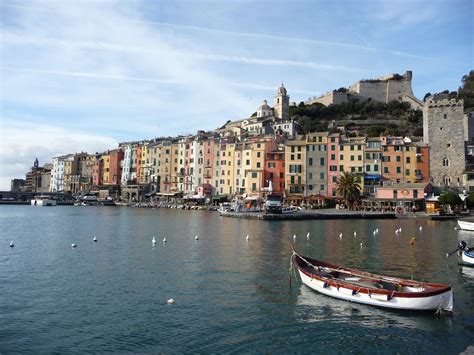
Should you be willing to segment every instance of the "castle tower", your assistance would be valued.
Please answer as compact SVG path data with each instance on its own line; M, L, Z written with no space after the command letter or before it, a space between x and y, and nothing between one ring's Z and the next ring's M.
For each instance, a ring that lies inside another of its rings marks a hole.
M464 126L463 121L463 100L450 99L447 95L440 94L429 97L426 102L423 108L423 140L430 146L430 174L432 183L435 185L462 186L462 177L465 166Z
M274 100L274 116L277 118L286 120L289 119L289 96L287 95L287 91L283 84L278 88L277 93Z

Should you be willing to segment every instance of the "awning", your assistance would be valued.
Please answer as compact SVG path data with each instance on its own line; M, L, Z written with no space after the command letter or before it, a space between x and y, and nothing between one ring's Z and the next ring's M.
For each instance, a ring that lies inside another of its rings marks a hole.
M365 176L364 174L364 179L367 180L372 180L377 181L381 180L381 175L370 174L366 174Z

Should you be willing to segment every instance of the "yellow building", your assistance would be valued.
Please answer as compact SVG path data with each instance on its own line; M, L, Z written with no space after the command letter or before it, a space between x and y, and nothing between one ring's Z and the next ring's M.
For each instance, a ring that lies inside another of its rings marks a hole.
M366 142L365 141L365 137L357 137L353 138L347 138L343 139L340 143L339 150L339 169L340 173L345 172L349 172L356 175L362 192L364 189L364 159Z
M304 197L306 181L306 141L304 140L297 140L287 141L285 147L285 183L287 195L299 195L293 197L300 197L301 199Z
M110 181L110 173L109 175L110 167L110 155L108 151L106 152L104 152L101 157L102 173L102 183L105 185L109 185Z

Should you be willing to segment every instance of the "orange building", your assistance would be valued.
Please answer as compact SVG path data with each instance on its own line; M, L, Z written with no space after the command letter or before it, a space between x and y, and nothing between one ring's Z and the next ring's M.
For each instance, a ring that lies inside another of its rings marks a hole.
M272 182L272 188L273 192L279 193L283 193L285 190L285 150L273 150L266 153L266 158L264 172L264 177L265 181Z

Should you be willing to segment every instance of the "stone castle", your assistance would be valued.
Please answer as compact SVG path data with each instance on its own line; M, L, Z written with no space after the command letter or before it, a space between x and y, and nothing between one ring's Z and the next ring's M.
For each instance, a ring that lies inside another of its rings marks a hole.
M331 91L319 97L307 101L305 104L321 103L326 106L333 104L338 104L352 101L353 100L366 101L371 100L379 102L387 103L393 100L405 102L409 103L413 109L418 109L423 106L422 102L415 97L412 90L412 71L407 71L404 75L396 74L392 74L374 79L364 80L359 81L348 88Z
M430 146L430 173L433 184L440 186L459 186L463 185L462 180L466 165L465 144L464 140L465 136L465 121L467 116L464 115L463 100L450 99L447 94L439 94L428 97L423 108L423 141Z

